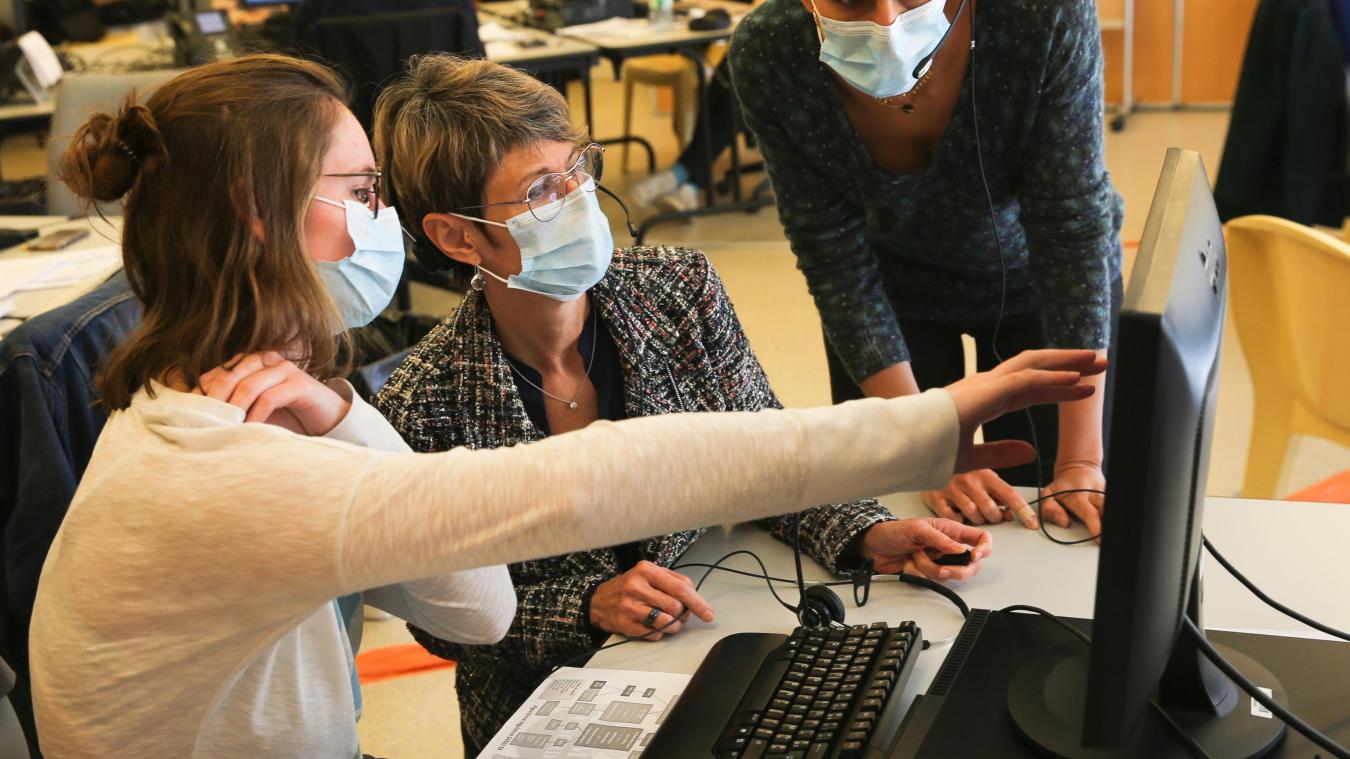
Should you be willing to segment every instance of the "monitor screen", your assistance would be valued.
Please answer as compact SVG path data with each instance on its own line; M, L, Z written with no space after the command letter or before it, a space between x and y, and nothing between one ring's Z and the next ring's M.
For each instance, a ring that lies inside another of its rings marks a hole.
M199 32L204 35L220 34L226 32L228 28L228 23L225 15L222 11L199 12L195 16Z

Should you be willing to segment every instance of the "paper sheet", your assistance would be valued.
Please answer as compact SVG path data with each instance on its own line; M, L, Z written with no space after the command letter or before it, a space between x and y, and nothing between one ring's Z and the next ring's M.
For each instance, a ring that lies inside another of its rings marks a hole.
M597 22L568 26L557 29L555 33L561 36L592 36L631 39L637 39L652 36L654 32L654 26L646 19L638 19L615 17Z
M40 86L47 89L51 88L62 78L63 70L59 60L51 46L41 34L35 31L30 31L20 36L17 42L29 64Z
M66 252L50 253L36 252L0 259L0 300L16 292L67 287L93 278L109 276L121 266L120 246L114 245L103 245Z
M490 21L479 25L479 36L481 41L486 44L496 42L515 42L528 40L532 37L528 32L518 29L509 28L495 21Z
M580 759L586 757L611 757L615 759L637 759L689 681L691 675L618 670L562 668L549 677L518 710L481 753L478 759Z

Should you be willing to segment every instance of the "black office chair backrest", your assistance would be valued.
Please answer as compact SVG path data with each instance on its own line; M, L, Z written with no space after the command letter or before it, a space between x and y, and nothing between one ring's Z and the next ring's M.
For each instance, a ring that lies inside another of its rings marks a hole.
M451 53L481 58L485 52L478 36L477 21L472 11L457 6L426 10L319 18L300 32L301 41L320 57L343 73L352 87L352 111L367 130L371 128L374 103L384 83L406 70L406 62L412 56L429 53Z

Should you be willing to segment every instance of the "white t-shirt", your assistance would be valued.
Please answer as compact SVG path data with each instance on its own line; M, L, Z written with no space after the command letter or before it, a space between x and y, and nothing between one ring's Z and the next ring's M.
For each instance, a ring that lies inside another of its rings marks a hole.
M138 392L129 409L111 415L43 569L31 629L33 695L41 747L49 756L257 756L352 757L358 749L346 648L330 600L372 587L366 598L448 640L485 643L502 637L515 611L504 563L611 545L677 530L747 520L899 490L940 487L952 474L958 434L956 408L943 390L891 401L865 400L823 409L659 416L593 425L526 446L429 454L405 453L396 435L375 411L356 399L345 421L325 438L305 437L268 424L243 424L243 411L222 402L157 386L155 396Z

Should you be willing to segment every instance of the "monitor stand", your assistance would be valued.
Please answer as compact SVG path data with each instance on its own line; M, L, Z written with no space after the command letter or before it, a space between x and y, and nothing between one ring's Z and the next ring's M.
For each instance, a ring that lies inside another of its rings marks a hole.
M1142 720L1118 747L1086 747L1083 742L1089 651L1083 646L1067 652L1062 649L1032 659L1018 669L1007 689L1007 706L1013 723L1021 735L1042 751L1060 757L1102 758L1156 756L1159 745L1175 749L1168 754L1186 758L1191 755L1175 732L1160 719ZM1158 687L1157 702L1177 726L1213 757L1260 757L1274 748L1284 736L1286 726L1280 720L1256 713L1248 694L1237 687L1201 653L1184 630L1178 636ZM1253 682L1272 689L1274 701L1288 708L1285 688L1269 670L1254 659L1225 645L1214 644L1223 657ZM1186 614L1201 631L1200 617L1201 580L1198 575L1192 586Z

